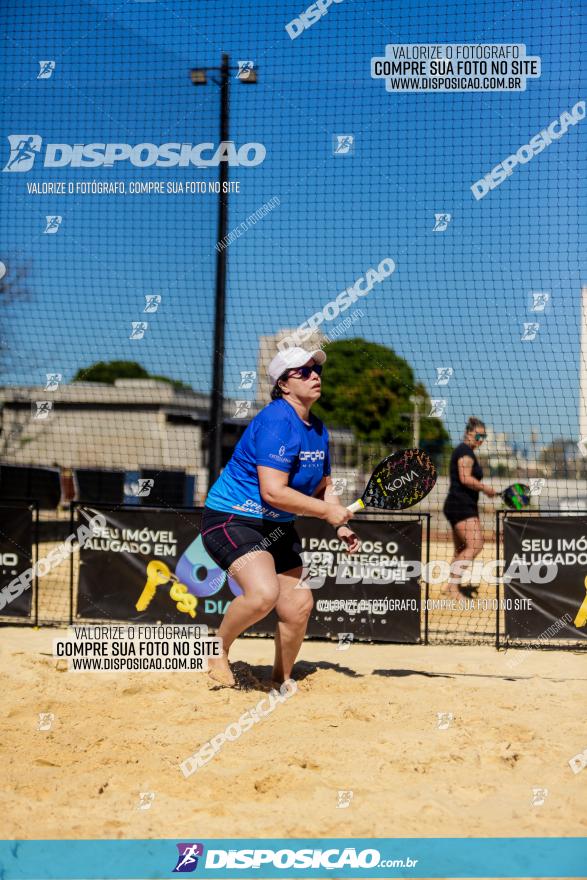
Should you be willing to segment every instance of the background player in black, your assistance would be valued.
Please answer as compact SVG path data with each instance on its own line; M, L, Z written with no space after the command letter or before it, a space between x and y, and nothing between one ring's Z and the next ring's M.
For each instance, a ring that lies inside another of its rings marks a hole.
M483 535L479 518L478 507L479 492L482 492L489 497L496 496L497 492L482 482L483 472L474 451L481 446L487 436L484 423L479 419L472 417L467 422L463 441L453 451L450 463L450 486L444 506L444 513L451 524L455 551L451 564L451 575L446 592L456 596L466 595L471 591L466 591L460 585L462 574L458 571L453 571L453 563L463 560L473 561L483 548Z

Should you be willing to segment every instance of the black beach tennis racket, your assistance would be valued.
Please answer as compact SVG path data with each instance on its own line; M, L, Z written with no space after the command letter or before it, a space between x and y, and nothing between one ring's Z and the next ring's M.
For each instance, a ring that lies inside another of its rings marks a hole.
M437 477L436 468L426 453L418 449L410 449L397 452L387 457L376 466L361 498L348 506L349 511L356 512L367 507L385 510L401 510L409 508L420 502L434 487Z
M506 506L512 509L520 510L526 508L530 503L530 489L528 485L520 483L514 483L507 487L500 495Z

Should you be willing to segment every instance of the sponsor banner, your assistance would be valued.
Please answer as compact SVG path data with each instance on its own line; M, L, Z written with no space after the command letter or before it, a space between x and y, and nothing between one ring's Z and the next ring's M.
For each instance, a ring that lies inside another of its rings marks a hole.
M141 507L100 511L106 520L106 527L96 529L96 534L85 542L80 552L80 566L77 603L77 618L147 621L186 624L202 624L217 627L229 602L240 589L206 554L199 535L201 512L186 510L173 511ZM90 516L97 512L91 507L79 506L77 510Z
M295 524L302 543L304 562L308 569L307 580L313 591L315 605L308 627L308 635L336 637L344 644L354 640L369 640L412 643L420 642L420 611L421 589L416 567L408 562L421 562L422 540L422 522L417 520L369 521L353 520L352 527L362 541L361 553L351 555L329 525L320 520L302 518Z
M205 551L200 534L201 511L173 511L142 508L100 510L107 524L84 542L81 552L77 604L77 618L197 624L216 629L233 598L242 592L236 581L217 566ZM407 560L420 560L422 528L419 522L354 521L353 526L364 543L360 554L350 555L331 527L319 520L300 517L296 522L304 568L300 589L312 589L316 605L308 626L308 636L338 637L343 633L359 640L417 642L420 638L420 589L418 577L403 568ZM277 619L274 612L248 630L259 635L272 635ZM96 513L93 507L80 506L76 509L90 517Z
M0 591L30 568L32 564L33 525L33 510L27 507L0 507ZM25 590L9 603L2 603L0 615L21 618L27 618L31 616L32 590Z
M587 838L532 837L528 838L465 838L279 839L113 840L34 840L0 841L0 869L5 880L36 880L40 877L52 877L61 880L107 880L175 877L182 874L222 880L236 877L283 878L394 878L398 877L431 878L455 877L486 878L498 876L512 878L551 877L584 878L587 859Z
M549 638L581 640L587 639L587 516L576 515L570 516L545 515L540 517L515 515L504 518L504 544L505 570L510 572L504 580L506 606L505 617L506 635L516 638L538 638L545 641ZM541 567L542 577L529 577L530 566ZM523 603L514 601L521 598L531 600ZM556 570L554 578L548 576Z

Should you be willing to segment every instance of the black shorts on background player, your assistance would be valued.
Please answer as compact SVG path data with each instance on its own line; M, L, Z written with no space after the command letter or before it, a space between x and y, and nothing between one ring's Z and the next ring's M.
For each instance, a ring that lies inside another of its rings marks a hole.
M470 446L462 442L453 451L450 462L450 482L448 494L444 504L443 512L452 526L463 520L473 517L478 517L478 502L479 492L462 484L459 477L458 462L462 457L470 457L473 461L472 476L481 482L483 475L483 471L473 451Z

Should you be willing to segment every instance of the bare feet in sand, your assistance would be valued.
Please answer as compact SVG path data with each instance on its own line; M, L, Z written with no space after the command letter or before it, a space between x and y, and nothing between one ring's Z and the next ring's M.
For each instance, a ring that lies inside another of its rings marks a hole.
M471 599L476 597L478 592L478 587L474 586L457 586L453 584L447 584L446 586L441 588L442 595L448 598L456 599L460 599L464 598Z
M459 588L456 584L452 584L448 583L448 584L442 587L441 590L442 595L447 598L458 599L462 598L462 594Z
M227 656L223 653L221 657L208 657L208 677L215 683L227 687L234 687L236 683L235 679L230 667Z

